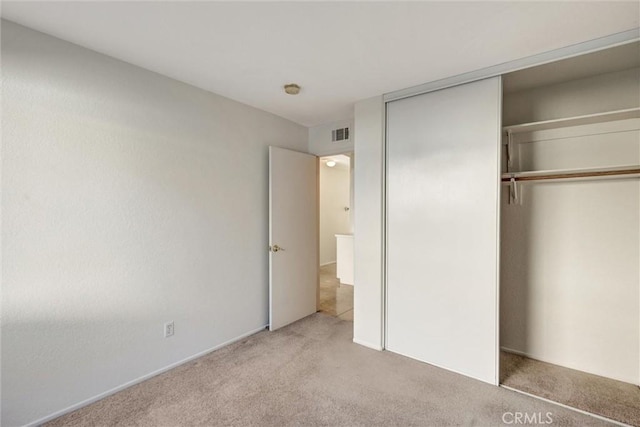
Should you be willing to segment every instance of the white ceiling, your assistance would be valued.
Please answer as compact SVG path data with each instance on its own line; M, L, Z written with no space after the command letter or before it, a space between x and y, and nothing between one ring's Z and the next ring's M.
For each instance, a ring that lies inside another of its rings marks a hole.
M331 2L14 2L2 1L2 16L10 20L284 117L304 125L310 126L351 117L354 102L369 97L639 27L640 23L640 2ZM300 83L302 91L297 97L284 94L281 87L288 82Z

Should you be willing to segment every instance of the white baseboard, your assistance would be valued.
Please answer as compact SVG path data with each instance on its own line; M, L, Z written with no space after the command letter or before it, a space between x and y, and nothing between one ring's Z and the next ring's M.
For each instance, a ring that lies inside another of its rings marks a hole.
M381 351L383 350L382 346L361 341L354 338L353 341L354 343L374 350Z
M501 345L500 350L509 353L515 354L521 356L527 357L536 360L540 360L531 356L525 352L524 352L506 347Z
M628 379L615 378L609 377L600 373L587 370L571 366L567 366L556 361L541 357L529 354L529 353L503 346L501 346L500 349L505 352L514 354L520 356L526 357L530 359L559 366L584 372L590 374L612 379L618 381L619 381L638 386L640 386L640 380L635 381Z
M336 264L336 261L332 261L328 262L320 264L320 267L322 267L333 264Z
M250 331L230 340L176 362L135 379L85 400L49 415L29 423L23 427L35 427L59 417L89 405L118 392L149 379L214 351L234 343L254 334L263 331L269 325L265 325L257 329Z

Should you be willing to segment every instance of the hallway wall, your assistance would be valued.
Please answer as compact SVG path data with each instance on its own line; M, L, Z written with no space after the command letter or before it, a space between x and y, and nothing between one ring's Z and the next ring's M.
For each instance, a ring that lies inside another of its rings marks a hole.
M350 207L350 169L348 165L337 164L334 168L327 167L324 161L321 161L320 168L320 265L325 265L336 261L336 241L335 234L345 234L350 233L350 211L345 211L345 207Z

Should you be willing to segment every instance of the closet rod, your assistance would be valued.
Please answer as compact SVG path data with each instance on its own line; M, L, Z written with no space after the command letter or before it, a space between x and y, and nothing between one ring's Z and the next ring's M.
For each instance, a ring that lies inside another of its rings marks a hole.
M620 176L640 174L640 167L635 168L611 170L591 171L582 171L553 173L525 176L518 176L518 173L509 173L503 174L501 180L504 182L510 182L512 179L516 181L530 181L575 178L597 177L604 176Z

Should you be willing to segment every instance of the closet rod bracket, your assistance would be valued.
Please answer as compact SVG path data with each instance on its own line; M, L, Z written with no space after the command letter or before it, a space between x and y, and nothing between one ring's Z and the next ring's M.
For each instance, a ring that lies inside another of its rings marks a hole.
M507 131L507 142L506 146L507 162L507 172L510 172L512 169L512 163L513 163L512 159L513 155L512 136L512 130L510 129L508 130Z
M517 181L515 175L511 175L510 179L509 194L509 204L518 204L519 200L518 190L518 186Z

